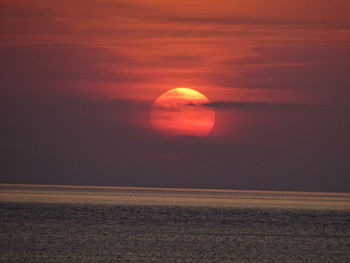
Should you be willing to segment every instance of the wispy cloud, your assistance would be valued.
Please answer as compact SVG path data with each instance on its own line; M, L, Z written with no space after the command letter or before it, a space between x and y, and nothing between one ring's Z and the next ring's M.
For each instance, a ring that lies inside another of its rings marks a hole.
M337 107L330 105L304 104L298 103L277 103L255 102L247 102L225 101L215 101L217 102L212 102L202 105L216 109L222 109L245 110L269 111L321 111L333 110Z

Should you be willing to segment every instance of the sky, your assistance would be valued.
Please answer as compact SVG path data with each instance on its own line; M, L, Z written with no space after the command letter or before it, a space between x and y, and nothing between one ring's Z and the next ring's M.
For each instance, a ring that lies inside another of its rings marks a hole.
M0 138L1 148L0 183L62 184L173 187L350 192L350 2L346 0L322 0L316 1L294 0L200 0L130 0L126 1L110 0L0 0ZM215 110L215 125L209 136L163 136L152 128L150 114L153 102L164 92L177 87L192 88L204 94L211 101L205 106Z

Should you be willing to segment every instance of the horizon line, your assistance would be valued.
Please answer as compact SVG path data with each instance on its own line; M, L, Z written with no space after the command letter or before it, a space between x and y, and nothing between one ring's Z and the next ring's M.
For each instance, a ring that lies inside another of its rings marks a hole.
M299 194L320 195L318 194L327 195L343 195L347 196L350 195L350 192L331 192L309 191L287 190L267 190L245 189L231 189L223 188L225 189L213 188L202 188L180 187L154 187L132 186L124 186L92 185L83 185L61 184L47 184L13 183L0 183L0 187L7 186L32 187L45 188L43 187L51 188L60 187L58 188L77 189L92 189L96 188L103 189L107 189L141 190L145 191L149 190L158 191L170 191L184 192L188 191L201 192L218 192L224 193L235 192L239 192L260 193L258 192L272 193L289 194L287 193Z

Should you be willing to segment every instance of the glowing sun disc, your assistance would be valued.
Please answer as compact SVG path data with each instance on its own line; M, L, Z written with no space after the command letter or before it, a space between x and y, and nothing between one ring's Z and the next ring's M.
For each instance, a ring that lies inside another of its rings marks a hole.
M154 130L164 135L185 136L208 136L215 124L215 114L214 110L204 105L210 102L206 96L196 90L188 88L175 88L162 93L154 102L151 111L151 123Z

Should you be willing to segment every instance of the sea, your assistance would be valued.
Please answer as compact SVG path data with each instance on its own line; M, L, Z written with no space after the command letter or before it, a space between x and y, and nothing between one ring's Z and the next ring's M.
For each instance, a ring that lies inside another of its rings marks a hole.
M204 189L154 188L35 185L17 185L1 184L0 189L0 262L60 262L64 263L93 262L259 262L350 262L350 193L327 193L305 192L225 190Z

